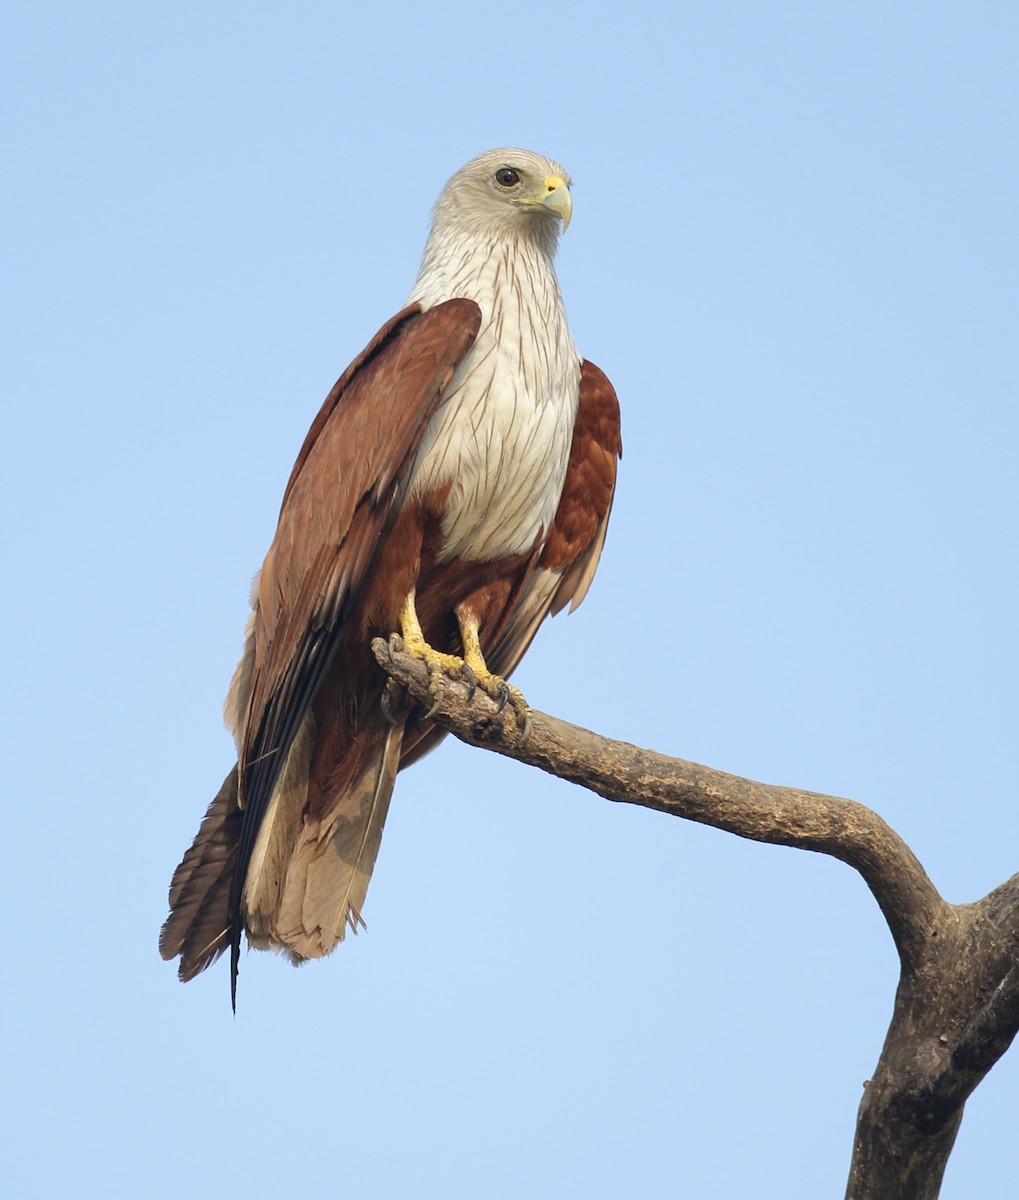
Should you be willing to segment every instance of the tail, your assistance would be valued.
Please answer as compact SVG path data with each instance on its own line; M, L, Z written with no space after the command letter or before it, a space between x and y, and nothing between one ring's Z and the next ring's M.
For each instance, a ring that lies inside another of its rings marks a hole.
M403 729L388 727L380 739L364 747L352 779L313 806L309 801L309 779L314 737L313 721L307 720L295 739L256 840L242 894L241 919L251 946L284 951L294 963L329 954L346 935L364 925L361 912L379 846L400 759ZM185 983L209 966L232 944L231 885L236 865L244 810L238 807L238 771L234 767L211 804L196 837L173 876L169 896L171 912L160 933L159 950L165 960L180 955L179 978ZM236 994L236 961L231 970L232 997Z
M180 956L178 975L182 982L188 981L207 967L227 948L230 938L229 897L241 828L242 811L238 806L238 774L236 766L227 777L211 804L194 840L172 878L169 894L170 913L160 933L159 952L167 960Z
M258 838L244 890L243 909L249 942L256 947L282 949L295 963L328 955L345 936L363 926L361 911L380 843L399 762L403 728L386 727L382 738L364 747L353 776L332 792L308 803L307 770L286 771ZM295 797L288 787L289 778L304 784ZM294 748L300 758L300 736Z

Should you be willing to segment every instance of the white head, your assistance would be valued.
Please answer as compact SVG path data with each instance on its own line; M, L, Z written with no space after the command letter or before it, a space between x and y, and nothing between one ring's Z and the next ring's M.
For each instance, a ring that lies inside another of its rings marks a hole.
M554 161L527 150L510 148L492 150L473 159L451 177L439 197L434 212L433 234L450 232L499 238L531 237L551 256L554 252L559 232L568 226L572 211L569 175Z

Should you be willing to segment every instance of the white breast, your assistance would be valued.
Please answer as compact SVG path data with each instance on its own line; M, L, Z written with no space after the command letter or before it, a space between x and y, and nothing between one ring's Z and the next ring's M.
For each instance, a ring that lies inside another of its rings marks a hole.
M453 482L443 519L443 559L458 557L483 561L530 552L538 535L548 531L564 485L578 400L580 360L570 336L557 283L550 261L533 244L480 244L455 256L455 269L424 272L409 300L427 307L456 296L475 300L482 309L482 325L476 342L457 370L441 405L424 434L412 472L412 495Z

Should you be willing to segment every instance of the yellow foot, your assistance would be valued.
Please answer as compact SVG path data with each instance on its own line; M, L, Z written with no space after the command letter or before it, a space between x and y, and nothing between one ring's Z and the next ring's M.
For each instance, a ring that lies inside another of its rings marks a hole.
M434 649L426 640L418 620L414 604L414 593L410 593L405 601L400 614L401 638L394 634L390 640L391 648L396 649L402 648L404 652L424 663L429 673L429 693L434 702L422 719L431 719L440 705L446 680L451 679L466 683L469 691L469 698L473 696L476 685L474 674L461 657Z
M525 741L530 733L533 715L531 708L520 690L489 670L482 654L477 623L470 618L458 613L464 647L464 659L466 668L474 678L477 686L498 703L501 713L508 703L513 708L518 727L521 731L521 741Z
M528 737L532 723L532 711L520 690L489 670L481 650L478 622L468 610L456 609L464 651L463 657L436 650L426 641L416 613L414 592L405 599L400 614L401 635L393 634L390 639L391 650L404 652L424 663L429 673L429 694L434 702L422 719L431 719L440 706L446 681L451 680L466 684L470 703L478 687L497 702L501 713L508 703L513 708L522 741ZM383 711L394 724L401 723L394 712L393 696L387 693L383 698Z

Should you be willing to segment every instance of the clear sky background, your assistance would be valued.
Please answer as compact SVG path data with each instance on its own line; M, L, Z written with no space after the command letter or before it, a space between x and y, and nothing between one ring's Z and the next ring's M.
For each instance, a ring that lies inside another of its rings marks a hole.
M628 3L601 15L591 3L437 3L430 4L8 3L0 20L5 544L6 982L2 991L10 1196L767 1197L809 1200L843 1194L857 1101L880 1052L898 972L889 934L861 879L833 859L760 845L597 798L532 770L450 743L400 779L365 914L370 930L299 973L269 954L243 957L238 1018L231 1017L225 963L183 988L155 950L170 875L232 758L219 707L240 648L248 584L271 538L283 486L311 418L337 375L411 289L434 198L451 172L484 148L520 144L559 159L574 176L575 218L560 251L560 275L577 344L618 386L626 449L607 550L584 608L546 626L516 678L535 707L605 733L750 777L849 796L873 806L906 838L948 900L976 900L1018 869L1016 549L1019 6L1002 3ZM943 1191L949 1199L1016 1195L1019 1053L1012 1051L971 1099Z

